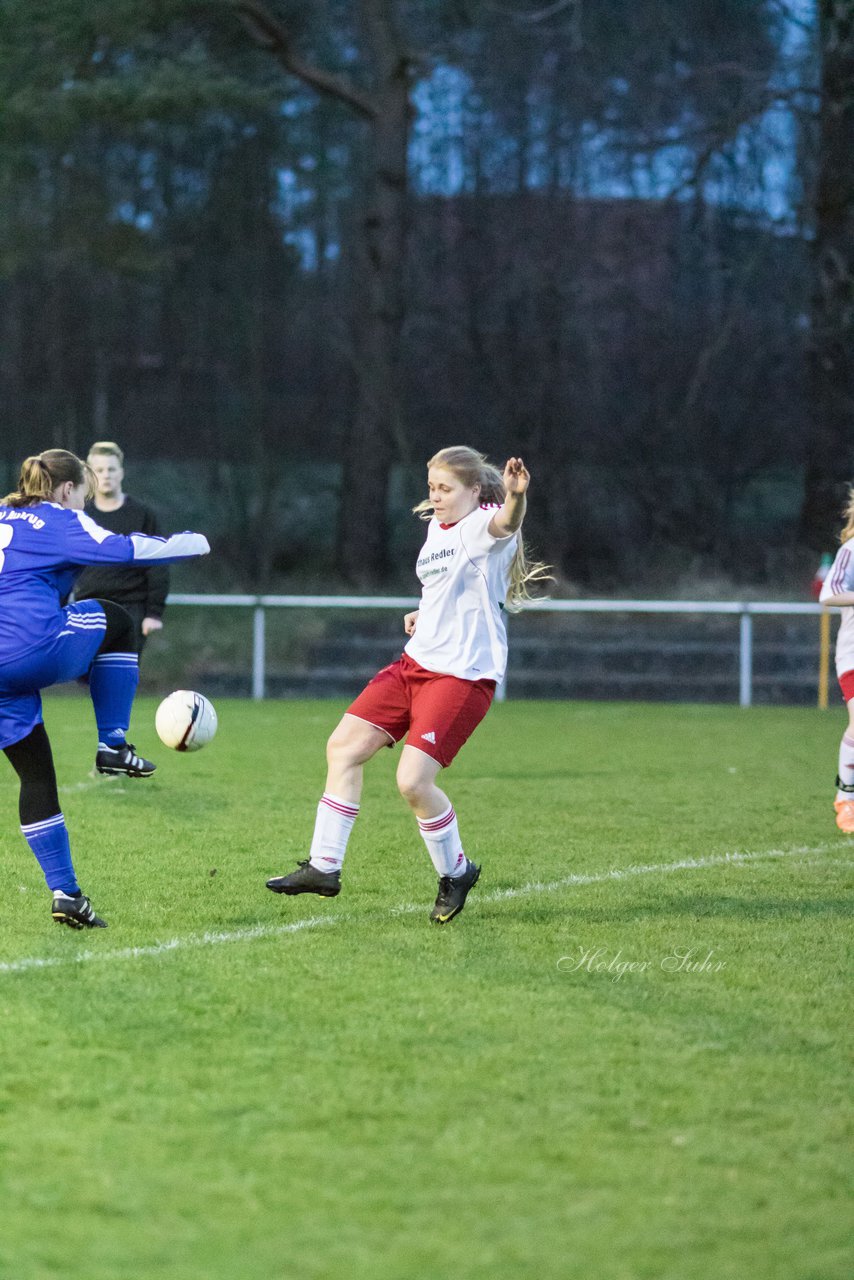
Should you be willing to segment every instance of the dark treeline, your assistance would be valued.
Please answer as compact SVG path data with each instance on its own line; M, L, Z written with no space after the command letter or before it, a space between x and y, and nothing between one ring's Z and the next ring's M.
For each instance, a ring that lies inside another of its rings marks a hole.
M297 514L311 494L296 493L292 475L327 475L337 491L337 537L300 547L300 559L357 584L388 580L396 558L387 522L420 495L424 459L439 445L467 441L497 457L522 451L537 479L529 530L539 551L570 581L626 586L642 582L654 567L774 582L832 543L843 485L854 472L852 236L852 29L847 7L824 0L812 16L779 0L660 0L494 4L478 0L285 3L14 0L0 50L0 389L6 462L54 442L82 452L94 437L116 437L137 461L192 459L194 482L217 508L218 550L236 585L269 587L292 565Z

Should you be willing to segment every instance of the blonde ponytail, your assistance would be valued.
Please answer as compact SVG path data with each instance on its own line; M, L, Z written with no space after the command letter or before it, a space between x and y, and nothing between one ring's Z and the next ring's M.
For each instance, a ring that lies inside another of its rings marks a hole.
M520 611L524 603L540 597L535 597L530 593L529 584L554 580L550 571L551 566L543 562L528 560L525 545L520 533L518 549L511 563L510 570L510 578L505 606L508 612L515 613Z
M11 507L29 507L51 499L53 493L61 485L70 481L76 486L85 481L87 485L87 497L93 496L97 489L97 481L90 467L74 454L62 449L52 449L26 458L22 464L17 489L0 500L0 504Z
M849 487L847 504L843 511L846 522L840 534L840 542L845 542L854 537L854 485Z

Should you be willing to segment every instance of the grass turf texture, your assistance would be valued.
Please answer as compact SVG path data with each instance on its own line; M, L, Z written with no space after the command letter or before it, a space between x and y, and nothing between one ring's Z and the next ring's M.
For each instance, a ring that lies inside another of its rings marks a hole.
M436 876L393 781L392 751L371 762L339 899L273 897L263 883L305 855L323 775L323 745L339 704L219 702L220 734L206 751L181 757L155 745L152 700L137 703L132 739L160 765L151 781L92 780L93 734L85 702L54 697L45 704L80 878L111 929L80 934L52 925L41 875L18 833L13 772L0 772L6 903L0 974L3 1025L0 1097L0 1273L21 1280L58 1276L83 1280L331 1278L548 1277L563 1280L830 1280L850 1274L845 1192L845 928L854 842L833 827L832 780L842 717L806 711L669 706L511 703L495 707L446 777L468 851L485 869L462 917L442 929L428 923ZM688 950L699 971L661 962ZM706 858L709 864L673 870L640 869ZM732 852L790 854L722 862ZM621 961L647 966L617 975Z

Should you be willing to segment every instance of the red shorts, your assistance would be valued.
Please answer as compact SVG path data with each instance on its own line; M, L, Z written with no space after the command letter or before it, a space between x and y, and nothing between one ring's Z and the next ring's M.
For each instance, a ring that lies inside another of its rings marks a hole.
M372 724L390 735L393 745L406 735L406 743L419 749L447 767L488 711L495 692L495 681L486 679L471 681L427 670L404 653L399 660L380 671L365 688L348 709L348 713Z
M839 682L845 702L847 703L854 699L854 669L841 673L838 677Z

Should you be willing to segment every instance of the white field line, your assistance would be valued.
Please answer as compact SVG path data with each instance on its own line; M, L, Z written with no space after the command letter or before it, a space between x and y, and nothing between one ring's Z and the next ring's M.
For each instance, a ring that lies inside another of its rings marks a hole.
M336 917L312 917L284 925L272 926L259 925L244 929L227 932L207 932L203 934L170 939L155 944L101 952L91 950L83 951L69 957L32 957L10 962L0 963L0 973L49 968L96 961L108 961L151 957L181 949L195 948L218 945L222 943L250 941L258 938L293 933L301 930L330 925L336 922Z
M481 901L499 901L532 894L553 892L564 888L617 881L642 875L668 873L685 870L699 870L715 866L744 864L759 861L822 854L840 849L840 844L827 844L816 846L800 846L792 848L763 851L737 851L705 857L689 858L662 864L638 864L598 873L574 874L549 882L532 881L520 886L510 887L479 896ZM391 914L404 914L422 909L422 905L406 904L392 909Z
M86 950L67 957L32 957L0 963L0 974L59 967L96 961L101 962L152 957L187 949L274 937L345 922L354 918L346 913L334 916L312 917L281 925L259 925L227 932L209 932L170 939L152 945L103 951ZM520 886L497 890L477 896L480 902L497 902L518 897L553 892L570 887L621 881L640 876L699 870L720 866L738 866L762 861L824 854L835 851L847 852L847 845L829 844L762 851L733 852L658 864L638 864L598 873L574 874L549 882L532 881ZM388 909L387 915L393 917L425 910L424 902L405 904Z

